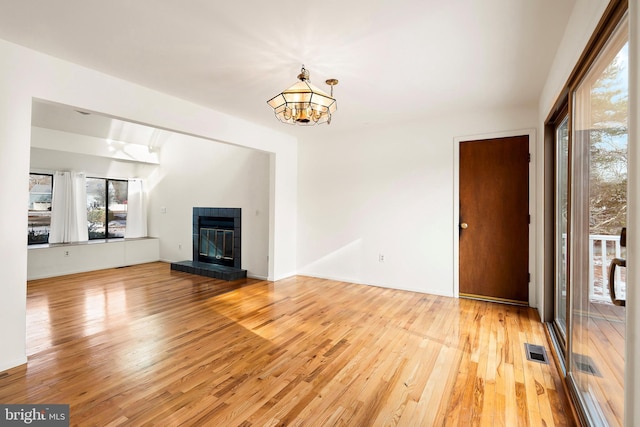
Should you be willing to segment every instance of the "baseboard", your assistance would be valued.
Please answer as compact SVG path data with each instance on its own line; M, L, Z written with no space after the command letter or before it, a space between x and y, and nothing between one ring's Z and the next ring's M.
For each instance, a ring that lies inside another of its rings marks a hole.
M10 369L15 368L19 366L24 365L27 363L27 359L26 354L24 357L14 360L6 362L0 364L0 372L3 372Z
M453 297L453 293L444 293L431 289L420 289L409 287L404 287L395 285L391 285L379 283L366 283L356 279L325 275L319 275L310 273L298 272L297 275L341 282L369 286L412 292L437 296Z
M298 275L298 273L294 271L294 272L285 273L273 278L274 279L268 279L271 281L276 281L285 279Z

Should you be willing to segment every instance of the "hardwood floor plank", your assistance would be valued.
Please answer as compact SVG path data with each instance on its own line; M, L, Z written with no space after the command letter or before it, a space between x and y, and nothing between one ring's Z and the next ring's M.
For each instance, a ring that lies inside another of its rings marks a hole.
M300 276L273 283L250 279L228 282L171 271L168 264L158 263L31 281L27 286L28 364L0 373L0 403L69 403L72 425L105 425L320 426L538 425L570 425L564 410L566 403L554 365L533 365L524 358L524 341L546 346L544 330L534 310L478 301L451 298Z

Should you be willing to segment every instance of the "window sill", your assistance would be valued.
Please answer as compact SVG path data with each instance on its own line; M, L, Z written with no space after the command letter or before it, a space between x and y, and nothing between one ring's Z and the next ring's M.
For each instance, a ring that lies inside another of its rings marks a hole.
M64 247L77 246L109 243L135 241L141 240L158 239L155 237L141 237L139 238L121 238L99 239L95 239L87 241L79 242L75 242L47 244L33 244L27 246L29 250L34 249L54 248L59 247Z

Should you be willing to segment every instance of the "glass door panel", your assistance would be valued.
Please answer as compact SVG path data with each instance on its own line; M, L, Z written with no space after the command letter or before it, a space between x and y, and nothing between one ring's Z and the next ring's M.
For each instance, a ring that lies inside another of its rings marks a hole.
M568 115L561 122L557 128L555 137L556 145L555 161L556 165L555 178L555 222L556 226L555 235L555 290L556 294L554 299L555 303L554 318L556 328L564 345L566 345L567 323L567 255L568 243L567 239L568 221L568 180L569 158Z
M593 425L622 425L624 405L625 308L612 304L609 292L608 267L613 258L625 258L624 249L620 245L620 231L626 224L628 84L628 28L625 20L612 36L573 94L573 124L570 251L571 255L571 308L568 375L577 392L587 417ZM624 296L624 274L619 274L616 291Z

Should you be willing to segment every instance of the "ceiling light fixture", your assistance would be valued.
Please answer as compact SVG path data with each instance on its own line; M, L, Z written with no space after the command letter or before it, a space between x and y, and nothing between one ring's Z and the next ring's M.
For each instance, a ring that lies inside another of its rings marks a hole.
M311 84L309 78L309 73L302 64L301 72L298 76L299 82L290 87L266 102L274 109L275 116L282 122L290 124L305 125L309 126L324 123L331 124L332 114L337 110L337 103L333 95L333 86L338 84L338 79L330 79L326 80L326 84L330 86L331 90L330 95L324 92Z

